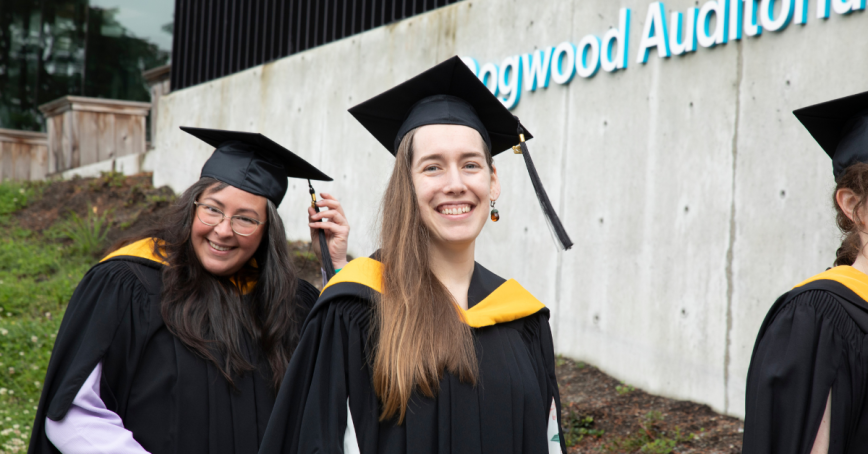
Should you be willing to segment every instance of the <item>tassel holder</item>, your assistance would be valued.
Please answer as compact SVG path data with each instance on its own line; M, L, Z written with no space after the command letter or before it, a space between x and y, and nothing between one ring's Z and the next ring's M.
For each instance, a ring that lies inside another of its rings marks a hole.
M312 183L311 185L310 180L308 180L309 184L309 190L311 197L311 207L313 208L318 212L319 210L316 204L317 201L314 188L312 188Z
M521 144L525 142L525 138L524 134L519 134L520 144L512 147L514 154L523 154Z

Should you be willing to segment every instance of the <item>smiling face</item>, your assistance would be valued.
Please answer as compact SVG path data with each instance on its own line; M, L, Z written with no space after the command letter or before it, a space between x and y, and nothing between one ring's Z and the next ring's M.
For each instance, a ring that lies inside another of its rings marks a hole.
M215 183L201 194L197 202L216 208L223 212L227 218L214 226L209 226L200 221L196 211L207 208L199 207L194 210L191 239L196 256L207 271L218 276L231 276L240 270L252 257L258 248L267 229L265 224L259 226L255 232L248 236L237 235L231 228L229 218L236 215L263 222L267 221L267 203L264 197L249 193L231 186L215 191L219 183Z
M410 168L421 218L429 230L431 241L447 247L464 247L472 245L488 218L489 200L496 200L501 190L495 168L490 168L487 162L484 143L479 133L472 128L458 125L428 125L419 128L413 137L413 159Z

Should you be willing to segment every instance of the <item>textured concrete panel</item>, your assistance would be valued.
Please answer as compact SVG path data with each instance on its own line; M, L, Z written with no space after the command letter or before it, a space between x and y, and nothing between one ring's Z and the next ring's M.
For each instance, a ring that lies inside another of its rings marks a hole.
M864 12L816 20L816 1L810 1L809 23L666 59L652 49L646 65L635 62L649 1L470 0L163 97L158 111L158 141L145 166L154 168L155 184L169 184L179 192L195 181L211 149L176 129L183 125L263 132L332 175L334 183L316 183L316 189L340 197L352 222L351 254L368 256L375 248L380 197L390 175L393 159L345 110L455 54L500 65L504 58L568 41L576 44L589 33L601 37L618 23L619 7L633 10L627 69L574 81L524 93L514 112L536 137L528 143L547 190L576 246L570 252L559 253L547 229L521 157L508 152L494 159L504 190L497 204L502 220L485 228L477 244L478 261L504 277L514 277L552 309L552 324L557 352L595 364L623 381L655 393L701 402L732 415L743 416L745 375L759 324L777 295L832 263L837 243L829 194L833 186L829 161L791 114L794 108L867 89L868 20ZM293 181L280 210L291 239L306 238L307 182ZM676 0L665 2L666 13L702 6L704 2Z

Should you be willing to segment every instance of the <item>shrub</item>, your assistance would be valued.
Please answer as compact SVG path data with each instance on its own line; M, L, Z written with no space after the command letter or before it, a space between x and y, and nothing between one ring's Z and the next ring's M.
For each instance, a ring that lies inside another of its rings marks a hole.
M96 207L89 207L87 214L84 218L80 217L75 213L71 212L69 218L63 222L59 228L60 234L71 240L72 240L74 250L84 255L92 255L102 250L108 234L111 222L110 218L111 210L99 214Z

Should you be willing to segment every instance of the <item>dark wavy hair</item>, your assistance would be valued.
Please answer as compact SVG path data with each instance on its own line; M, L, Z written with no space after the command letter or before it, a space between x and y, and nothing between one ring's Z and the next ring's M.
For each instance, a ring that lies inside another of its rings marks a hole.
M153 227L142 233L118 242L114 248L145 238L158 238L163 244L155 244L154 253L170 264L162 270L162 288L161 311L164 322L170 331L195 353L215 365L230 384L234 385L233 378L256 369L243 352L244 338L259 346L267 359L272 373L271 381L275 390L279 388L291 355L299 340L299 328L304 316L300 305L296 302L297 276L288 252L284 227L275 205L269 200L267 206L266 232L254 256L257 267L246 265L233 279L213 275L204 269L196 255L191 240L192 224L195 220L195 201L205 192L217 192L229 186L215 179L206 177L200 179L177 198L165 216ZM253 291L245 295L241 290L247 284L255 281Z
M842 236L842 244L836 252L835 266L846 265L852 265L864 247L860 237L860 231L865 231L866 227L859 218L857 213L861 212L864 207L868 198L868 163L856 163L847 167L844 172L838 180L832 196L832 202L836 212L836 221ZM850 219L837 203L837 192L841 189L849 189L853 191L859 200L854 210L856 221Z

